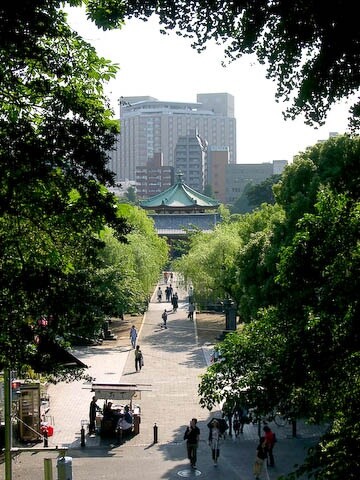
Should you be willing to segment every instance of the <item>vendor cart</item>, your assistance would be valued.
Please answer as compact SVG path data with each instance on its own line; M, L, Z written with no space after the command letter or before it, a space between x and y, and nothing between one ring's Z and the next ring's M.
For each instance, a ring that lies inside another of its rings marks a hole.
M98 412L96 419L96 431L103 437L111 437L116 436L121 439L124 434L132 434L136 435L140 433L141 410L140 406L137 402L141 400L141 392L151 390L150 385L146 384L136 384L118 383L114 384L106 383L92 383L92 391L97 400L104 400L102 412ZM132 419L131 425L126 428L123 427L125 415L128 411L131 415Z

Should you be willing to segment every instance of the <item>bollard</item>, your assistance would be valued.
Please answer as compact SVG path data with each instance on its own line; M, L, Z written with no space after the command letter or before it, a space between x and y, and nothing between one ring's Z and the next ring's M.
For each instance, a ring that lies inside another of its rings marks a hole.
M48 429L46 428L44 428L43 432L43 436L44 448L47 448L48 446Z
M153 428L154 436L154 443L153 441L154 445L156 443L158 443L158 427L156 423L155 423Z
M52 459L50 458L45 458L44 461L44 479L47 480L53 480L53 474L52 463Z
M86 446L85 437L85 430L83 425L81 425L81 447L85 447Z

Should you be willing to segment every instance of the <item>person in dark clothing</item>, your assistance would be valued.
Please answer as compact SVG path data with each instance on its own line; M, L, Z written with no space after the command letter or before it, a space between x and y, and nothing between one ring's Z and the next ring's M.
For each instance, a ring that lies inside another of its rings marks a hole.
M96 413L102 409L97 405L97 401L95 396L93 396L91 402L90 401L89 414L89 433L90 435L94 435L95 433Z
M197 419L193 418L190 422L190 425L186 429L184 434L184 438L187 442L187 451L188 459L190 460L190 464L192 468L196 468L197 455L197 451L200 435L200 431L197 425Z
M270 428L266 425L263 429L264 433L264 436L268 453L269 463L267 464L271 467L275 466L274 465L274 461L273 450L275 442L275 435Z
M137 373L142 368L143 364L143 356L139 345L137 345L135 351L135 369Z
M176 312L178 307L178 295L176 291L173 296L171 301L172 303L173 308L173 312Z
M162 319L163 321L162 328L167 329L167 317L168 319L167 311L165 308L164 311L162 314Z

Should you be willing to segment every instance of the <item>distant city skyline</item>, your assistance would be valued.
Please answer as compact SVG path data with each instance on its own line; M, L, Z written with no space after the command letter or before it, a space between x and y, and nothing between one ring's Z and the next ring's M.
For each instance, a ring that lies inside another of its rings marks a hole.
M221 67L221 62L224 58L222 46L210 45L205 52L199 54L191 48L189 40L177 36L174 32L166 36L160 34L156 18L151 18L147 23L132 18L121 30L104 32L87 20L82 9L74 8L69 10L69 23L83 38L94 46L98 54L120 65L117 77L106 86L105 91L110 100L116 118L119 118L119 97L142 96L151 96L164 101L177 101L196 102L197 92L212 93L228 92L235 97L235 116L237 124L237 163L261 163L276 160L292 160L294 156L319 140L326 140L331 132L345 133L347 125L348 106L344 100L330 111L325 125L316 129L305 124L302 117L292 121L284 121L282 112L285 108L283 103L275 101L275 84L265 78L266 72L264 66L258 64L253 56L245 56L225 68Z

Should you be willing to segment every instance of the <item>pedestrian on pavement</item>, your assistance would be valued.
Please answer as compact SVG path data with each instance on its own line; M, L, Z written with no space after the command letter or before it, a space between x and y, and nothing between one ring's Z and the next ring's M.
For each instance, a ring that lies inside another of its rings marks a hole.
M194 291L193 286L190 286L189 289L188 293L188 297L189 303L193 303L194 301Z
M211 423L209 429L209 436L208 441L211 448L213 462L215 467L217 466L220 453L220 440L222 436L219 426L220 427L219 423L215 418Z
M197 419L193 418L190 422L189 426L185 429L184 438L187 442L187 455L190 462L191 467L195 469L196 467L197 455L197 451L200 435L200 430L197 426Z
M162 290L160 286L159 285L157 292L157 298L158 302L161 302L162 300Z
M267 469L265 460L267 459L267 453L268 453L266 445L265 437L261 437L258 445L256 451L256 456L253 469L255 480L259 480L265 465L265 469L266 479L269 480L269 477Z
M144 364L143 357L143 355L140 349L140 347L141 346L137 345L135 351L135 368L137 373L141 369Z
M166 286L165 290L165 294L166 302L170 302L170 287L168 286Z
M172 298L173 312L176 312L178 307L178 296L177 292L175 292Z
M135 348L136 346L137 336L138 336L136 328L133 324L130 330L130 336L132 348Z
M193 303L190 303L188 307L188 316L189 320L193 320L194 316L195 306Z
M272 467L274 466L274 462L273 449L276 441L276 437L274 433L272 431L269 426L265 425L263 429L266 446L268 453L268 457L269 461L268 464L271 468Z
M167 318L168 316L167 311L165 308L162 314L162 318L163 324L161 326L162 328L167 329Z
M95 435L96 419L96 413L101 411L101 408L96 404L97 400L95 396L93 396L89 407L89 435Z
M234 411L233 401L228 400L223 404L222 411L222 418L226 419L229 426L229 436L232 436L233 419Z

